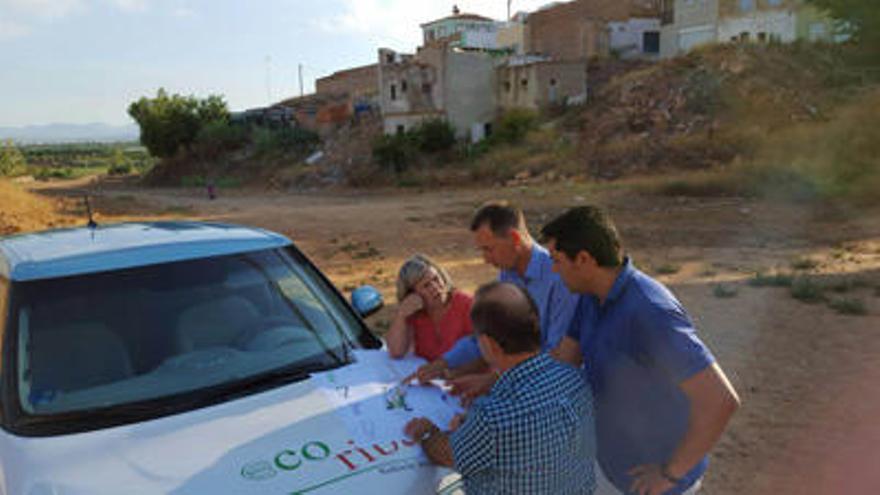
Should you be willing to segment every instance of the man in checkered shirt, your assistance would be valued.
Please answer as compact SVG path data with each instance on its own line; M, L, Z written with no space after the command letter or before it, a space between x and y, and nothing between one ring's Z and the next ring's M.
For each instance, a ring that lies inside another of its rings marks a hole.
M537 308L524 290L510 283L494 282L480 288L477 292L471 316L481 352L487 362L500 376L488 395L475 400L465 418L456 418L448 434L425 418L414 419L406 427L407 435L420 442L427 456L435 463L454 468L462 475L467 495L492 494L526 495L531 494L592 494L595 484L593 473L595 450L591 393L580 372L542 353Z

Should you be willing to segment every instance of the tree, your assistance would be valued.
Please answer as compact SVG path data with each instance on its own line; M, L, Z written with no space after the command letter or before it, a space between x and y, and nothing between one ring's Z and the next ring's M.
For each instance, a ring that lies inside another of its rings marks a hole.
M11 140L7 140L0 151L0 177L13 175L22 171L26 165L26 161L22 153L15 144Z
M837 21L838 32L849 36L851 41L856 43L873 55L880 56L880 9L878 9L877 0L807 0L807 2L826 12Z
M163 89L159 89L154 99L143 97L129 106L128 113L139 124L141 133L140 141L147 148L151 155L162 158L172 157L182 147L189 147L194 141L202 128L212 122L229 122L229 112L226 104L220 96L213 95L201 100L191 96L186 97L176 94L170 95Z

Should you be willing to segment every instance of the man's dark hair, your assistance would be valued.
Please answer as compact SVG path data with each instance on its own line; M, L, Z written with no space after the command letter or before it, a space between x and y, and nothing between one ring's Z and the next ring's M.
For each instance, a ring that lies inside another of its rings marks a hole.
M496 281L480 287L475 295L475 301L471 310L471 317L475 332L490 337L499 344L505 354L515 354L539 351L541 345L540 326L537 307L530 295L522 288L513 284ZM501 294L501 287L514 289L520 295L512 298L507 294Z
M585 251L591 255L600 267L617 267L623 264L623 256L620 238L616 228L610 218L599 208L595 206L583 206L570 209L545 225L541 231L543 238L555 240L555 249L562 252L570 259L575 258L578 252Z
M506 201L493 201L485 204L476 211L471 221L470 230L475 231L485 224L488 224L489 228L496 237L506 237L508 232L512 229L522 231L526 231L526 225L524 216L522 210L518 207Z

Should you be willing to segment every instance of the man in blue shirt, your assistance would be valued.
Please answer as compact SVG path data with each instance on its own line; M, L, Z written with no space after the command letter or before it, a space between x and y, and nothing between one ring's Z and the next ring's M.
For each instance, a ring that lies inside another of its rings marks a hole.
M739 404L739 398L711 353L698 337L688 314L669 290L634 267L631 261L623 256L618 234L610 219L599 208L587 206L571 209L542 228L552 254L555 268L571 291L582 294L573 325L555 353L561 360L574 364L582 362L596 401L597 457L604 474L621 493L648 495L692 493L707 468L707 454L718 440Z
M559 275L553 272L553 262L548 251L533 240L527 228L523 212L517 207L503 201L486 203L474 214L470 227L476 244L486 262L500 269L498 280L514 284L525 289L537 305L540 322L542 350L549 351L557 347L569 328L577 305L578 296L568 290ZM437 378L455 377L451 382L453 387L452 392L461 396L465 402L488 391L496 379L493 374L487 373L475 338L470 337L461 340L441 358L423 367L418 374L419 381L425 382Z
M492 282L477 292L471 314L479 345L486 362L501 376L487 395L476 399L460 426L449 435L425 418L414 419L406 427L406 434L420 443L429 459L438 464L455 468L462 476L467 495L491 494L530 495L590 495L594 488L593 471L595 450L591 393L580 372L551 358L547 353L540 352L540 334L537 309L526 291L512 283Z

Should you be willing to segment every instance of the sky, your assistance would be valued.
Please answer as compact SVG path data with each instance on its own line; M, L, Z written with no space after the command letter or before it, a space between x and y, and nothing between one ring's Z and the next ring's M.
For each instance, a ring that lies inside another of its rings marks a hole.
M315 79L339 70L374 63L380 46L412 53L421 41L420 24L452 14L453 1L425 0L0 0L0 127L68 123L103 123L117 125L133 123L125 111L130 103L144 96L152 97L160 87L174 93L204 97L215 94L223 96L232 111L259 106L299 94L298 67L302 63L305 93L313 91ZM475 13L501 20L507 15L507 0L474 0L457 2L462 12ZM550 0L513 0L512 11L533 11Z

